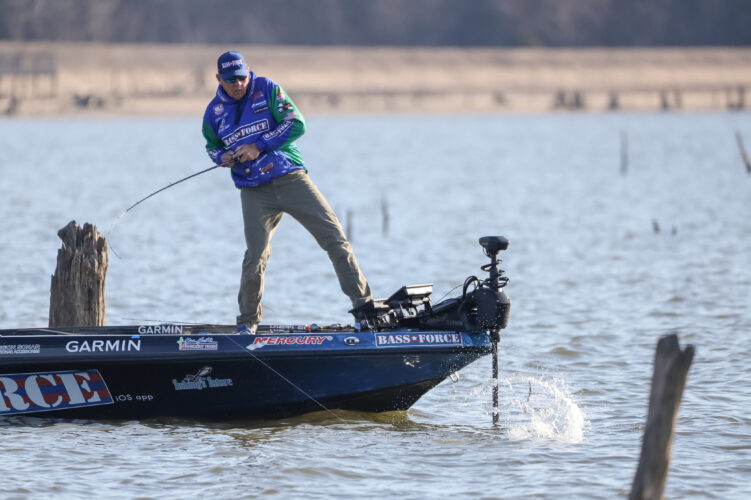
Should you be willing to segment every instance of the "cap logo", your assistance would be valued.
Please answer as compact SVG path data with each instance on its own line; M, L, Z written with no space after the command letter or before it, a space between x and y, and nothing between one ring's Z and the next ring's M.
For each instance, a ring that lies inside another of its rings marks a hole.
M237 59L235 60L224 62L222 64L222 69L225 69L230 68L236 66L241 66L243 65L243 61L241 59Z

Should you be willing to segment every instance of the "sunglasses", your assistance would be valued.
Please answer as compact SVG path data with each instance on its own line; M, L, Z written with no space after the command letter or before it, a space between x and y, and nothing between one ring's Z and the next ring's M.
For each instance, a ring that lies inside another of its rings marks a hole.
M227 78L223 78L224 81L228 83L233 83L237 80L241 81L239 82L243 82L249 77L245 76L234 76Z

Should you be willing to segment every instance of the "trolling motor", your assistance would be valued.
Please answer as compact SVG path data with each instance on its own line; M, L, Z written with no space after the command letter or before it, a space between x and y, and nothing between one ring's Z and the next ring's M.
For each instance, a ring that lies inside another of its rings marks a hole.
M425 330L450 330L478 334L488 334L491 340L492 372L494 383L492 394L493 412L492 418L493 424L497 424L499 419L498 388L498 344L500 340L500 330L508 325L510 306L510 300L503 290L509 280L504 271L498 267L501 261L498 257L498 253L508 248L509 241L504 236L487 236L479 238L479 242L490 262L481 266L481 270L488 273L488 277L482 280L474 275L465 280L461 296L448 299L431 306L429 297L432 292L432 284L404 286L387 299L377 299L350 311L355 317L359 328L365 330L380 330L404 328L417 328ZM474 284L474 290L468 290Z
M509 317L510 301L503 290L509 280L498 266L501 262L497 257L497 253L508 248L508 240L501 236L485 236L478 241L491 261L480 268L490 274L483 280L475 276L470 276L465 280L461 296L448 299L433 305L429 298L432 291L432 284L412 285L403 287L386 299L377 299L350 311L363 330L384 330L400 328L418 328L426 330L450 330L471 333L490 333L492 341L497 342L499 338L499 331L507 326ZM468 290L473 284L475 289Z
M497 253L508 248L508 240L501 236L488 236L480 238L479 242L486 254L491 259L490 263L483 265L480 269L488 273L488 277L483 280L475 276L468 277L464 282L461 296L448 299L434 305L427 304L424 310L417 314L417 327L425 329L451 330L472 333L489 333L494 343L499 340L499 332L508 325L510 306L510 300L502 290L510 280L498 266L501 262L497 257ZM471 285L475 288L470 290Z

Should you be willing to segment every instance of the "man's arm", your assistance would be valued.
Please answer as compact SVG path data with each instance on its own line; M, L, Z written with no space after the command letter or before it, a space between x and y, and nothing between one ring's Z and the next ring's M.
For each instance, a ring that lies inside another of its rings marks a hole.
M205 148L209 156L214 163L219 164L223 163L222 156L226 151L223 143L219 137L216 134L209 123L204 119L202 128L202 132L206 142Z
M262 135L256 143L261 152L278 149L292 143L305 133L305 125L304 118L295 105L279 85L274 85L272 88L269 105L270 110L277 124L276 128Z
M204 119L202 130L203 135L206 141L206 150L213 162L218 165L225 167L231 167L234 163L236 159L235 154L231 151L226 150L223 142L216 134L209 123Z

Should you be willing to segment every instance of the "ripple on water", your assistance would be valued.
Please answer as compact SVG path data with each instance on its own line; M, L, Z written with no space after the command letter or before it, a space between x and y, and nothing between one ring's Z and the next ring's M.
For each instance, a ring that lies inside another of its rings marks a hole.
M551 353L567 357L571 357L571 358L580 356L579 355L579 351L570 349L566 347L555 347L551 352Z

